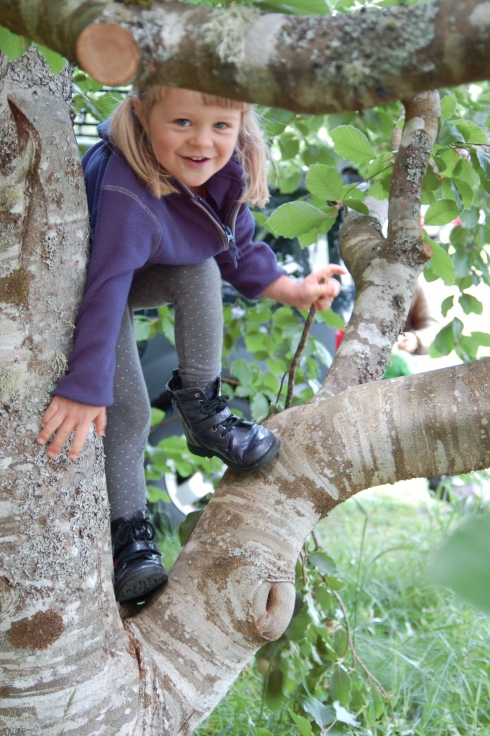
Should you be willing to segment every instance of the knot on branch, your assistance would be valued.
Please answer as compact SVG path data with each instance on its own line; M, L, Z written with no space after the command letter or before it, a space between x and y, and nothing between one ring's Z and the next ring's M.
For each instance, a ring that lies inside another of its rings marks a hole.
M256 631L259 636L269 641L277 640L283 633L287 627L293 614L295 601L295 589L293 584L288 582L263 582L256 590L253 599L253 615Z

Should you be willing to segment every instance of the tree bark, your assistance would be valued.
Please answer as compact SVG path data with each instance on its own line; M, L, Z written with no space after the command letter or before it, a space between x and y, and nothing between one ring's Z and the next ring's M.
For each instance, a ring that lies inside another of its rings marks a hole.
M70 695L75 694L68 722L77 724L76 734L97 734L102 713L106 713L107 733L115 723L113 733L131 733L125 725L135 720L137 707L138 670L119 616L112 591L108 513L101 441L92 436L78 461L70 462L64 451L57 460L50 460L35 442L41 418L57 380L65 370L77 305L83 289L87 256L88 221L84 182L70 115L71 68L55 79L35 46L9 66L0 53L0 312L0 591L2 671L0 678L0 730L2 734L59 734Z
M161 84L195 89L231 98L316 114L363 109L392 100L411 97L418 92L490 78L490 11L487 0L456 0L382 9L370 8L365 11L332 17L295 16L273 13L261 14L248 7L236 6L227 9L198 7L183 3L157 2L149 9L96 0L80 3L70 0L0 0L0 22L14 32L34 39L76 62L78 46L87 71L100 81L112 84L131 79L136 84ZM134 74L135 54L139 49L140 62ZM127 47L124 52L120 26L124 29ZM120 58L120 67L116 70L115 57ZM108 26L102 31L97 27L100 23Z
M389 195L388 220L388 236L384 238L378 219L353 212L347 215L340 232L340 249L342 257L354 280L356 288L355 306L343 339L323 386L316 395L316 400L326 396L333 396L350 387L382 378L394 344L405 322L418 278L432 252L424 241L420 214L422 186L432 149L437 137L440 117L439 92L423 92L405 101L405 122L394 166Z

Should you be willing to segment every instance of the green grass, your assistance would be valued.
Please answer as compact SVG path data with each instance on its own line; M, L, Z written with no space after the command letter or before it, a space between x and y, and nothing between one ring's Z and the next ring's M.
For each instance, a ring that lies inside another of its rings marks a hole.
M445 590L431 585L426 576L427 562L448 532L462 521L458 508L431 498L416 484L399 484L399 491L372 491L343 505L319 529L321 540L338 563L348 584L342 595L350 610L351 622L355 630L355 647L361 657L390 693L390 702L378 724L372 726L372 734L465 735L490 733L490 619Z
M374 736L470 736L490 733L490 619L444 589L430 585L425 571L432 555L449 532L463 521L464 512L460 507L432 499L426 492L426 481L413 481L366 492L338 507L316 530L320 543L335 560L346 585L340 593L347 609L357 653L390 694L390 700L374 714L372 706L363 708L366 726L359 729L336 726L327 733L363 733ZM197 736L257 736L265 736L264 728L275 736L299 735L299 730L291 721L287 711L294 704L286 699L275 713L262 704L263 680L253 661L240 676L232 689L214 712L196 732ZM179 549L174 540L164 542L172 558Z

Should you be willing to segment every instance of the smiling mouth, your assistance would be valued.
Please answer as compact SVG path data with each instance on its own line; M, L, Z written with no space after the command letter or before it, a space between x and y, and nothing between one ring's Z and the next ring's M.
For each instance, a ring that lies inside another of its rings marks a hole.
M209 159L206 157L199 157L187 156L183 158L196 162L201 162L206 161Z

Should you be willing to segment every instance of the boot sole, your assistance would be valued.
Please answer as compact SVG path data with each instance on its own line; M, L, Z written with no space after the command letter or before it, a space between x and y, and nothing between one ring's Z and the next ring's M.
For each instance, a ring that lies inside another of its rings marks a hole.
M120 583L115 592L117 602L141 601L152 592L167 582L168 578L167 572L163 569L148 575L148 571L141 571L132 575Z
M269 463L279 451L281 445L279 438L274 437L274 443L265 455L260 458L255 463L250 466L245 467L231 462L224 456L217 452L207 448L193 445L186 443L190 452L201 457L206 457L208 458L217 457L229 467L238 472L243 473L256 471Z

